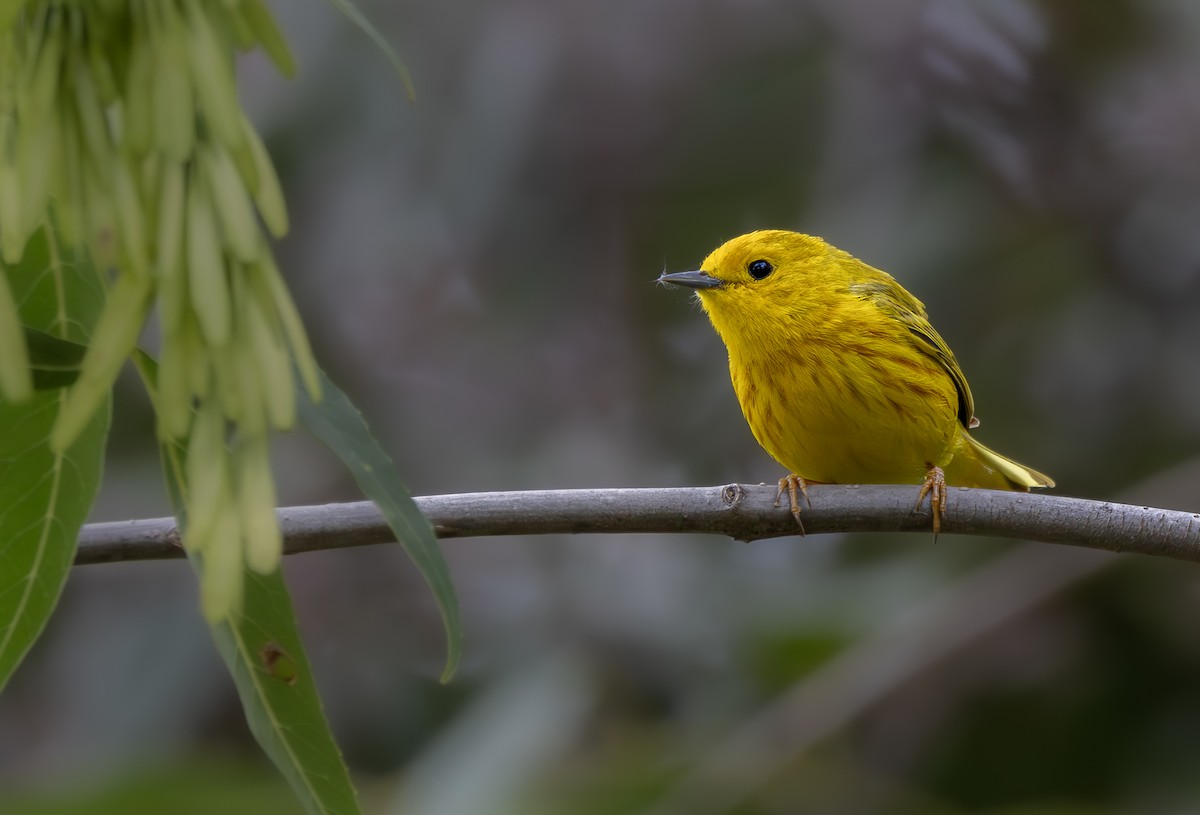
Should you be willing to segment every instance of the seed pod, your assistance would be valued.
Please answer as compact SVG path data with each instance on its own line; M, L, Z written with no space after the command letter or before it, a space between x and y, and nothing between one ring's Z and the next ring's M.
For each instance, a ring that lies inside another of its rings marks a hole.
M267 318L255 297L247 296L244 317L250 342L262 385L263 402L268 420L274 429L285 430L292 428L295 418L295 394L291 363L277 324Z
M248 51L255 45L255 34L233 7L240 4L240 0L235 0L226 4L226 7L219 16L219 22L222 29L232 38L235 48L240 51Z
M157 32L151 51L154 61L153 84L153 140L158 149L176 161L183 162L191 157L195 142L196 126L192 81L186 51L186 35L183 29L184 23L172 3L165 3L160 6L164 20Z
M252 179L243 174L243 180L252 193L259 212L272 235L278 239L287 233L289 226L287 210L279 179L265 147L249 120L243 117L242 123L248 149L251 155L254 171Z
M261 0L241 0L234 13L244 21L258 42L282 74L290 79L296 75L296 65L290 49L270 12Z
M237 614L240 610L243 594L243 578L244 566L242 533L236 508L231 506L216 518L209 542L201 558L201 606L204 617L211 624Z
M50 195L57 230L63 243L67 245L79 245L87 233L88 225L86 214L83 209L84 187L82 150L79 133L69 106L64 105L57 116L60 136L58 156L60 160L52 162Z
M54 159L59 149L59 139L60 121L55 117L46 117L36 131L22 125L22 134L17 147L16 159L21 193L22 229L26 234L31 234L43 223L52 181Z
M245 562L250 569L261 574L270 574L278 568L282 552L282 537L275 511L275 491L270 467L267 437L262 435L247 436L240 441L234 452L237 475L237 500L245 551Z
M187 520L184 544L188 551L206 551L219 518L236 510L230 481L229 458L226 443L226 424L218 405L209 402L200 405L193 421L187 447L186 474L186 498Z
M13 403L20 402L32 395L33 389L26 344L17 308L7 281L5 270L0 266L0 398Z
M154 62L149 39L145 30L135 25L129 45L129 51L122 102L123 123L122 142L125 149L135 155L143 155L150 150L154 131L153 101L155 97L154 88Z
M176 333L183 318L184 299L186 288L186 276L182 266L186 173L182 164L168 159L164 163L160 177L157 213L157 235L155 243L156 255L154 268L160 294L160 317L165 335Z
M234 149L240 145L242 138L240 123L241 113L232 71L232 57L221 45L209 19L205 5L195 0L183 0L187 18L187 52L198 105L214 138L228 149Z
M251 268L261 276L270 295L274 312L277 316L290 346L293 358L311 399L317 402L321 397L320 374L299 314L274 262L269 253L265 253L262 261Z
M186 308L180 333L182 340L187 343L187 373L189 389L193 396L200 400L206 399L213 393L215 377L212 360L194 315L190 309Z
M249 321L245 288L240 274L235 274L233 291L237 312L237 328L234 346L239 350L230 360L240 404L239 429L250 435L265 434L267 428L264 387L265 383L253 352L252 338L248 333Z
M113 162L114 150L103 108L86 65L80 57L76 56L70 60L72 64L72 85L76 113L84 146L97 177L107 185L110 166Z
M198 158L212 201L212 207L222 228L223 246L238 260L248 263L258 258L262 245L258 223L245 188L228 151L219 146L208 145L201 149Z
M62 30L61 15L47 11L45 20L46 28L43 32L31 76L22 85L26 92L18 96L19 110L23 123L36 127L43 117L52 114L57 99L65 36Z
M186 252L188 287L192 306L203 336L209 346L222 346L228 343L231 335L231 312L229 286L210 199L197 173L193 171L190 175L187 192L186 221Z
M126 159L116 156L112 164L113 197L123 253L131 272L141 278L149 279L150 274L147 241L147 232L143 217L143 206L136 187L132 171Z
M192 347L185 332L164 335L161 351L157 386L158 394L156 409L158 437L163 440L181 439L187 435L192 418L191 401L191 390L189 386L189 357Z
M153 284L149 278L139 278L129 273L121 273L109 292L106 304L97 322L88 348L83 358L79 377L68 391L50 436L50 447L56 452L62 452L76 439L107 395L123 362L132 353L150 307Z
M0 116L0 248L5 263L14 264L19 262L24 252L27 235L23 228L25 220L22 216L20 178L16 162L16 122L11 115Z
M240 425L245 419L245 397L253 396L253 392L247 393L242 390L241 368L239 360L240 350L232 343L218 348L207 348L206 353L212 367L215 397L218 401L224 414L230 421Z
M117 220L117 211L110 193L111 184L105 184L99 180L90 162L83 162L81 169L81 186L78 199L75 204L83 219L82 228L94 264L102 269L121 267L121 245ZM130 273L140 274L131 268Z

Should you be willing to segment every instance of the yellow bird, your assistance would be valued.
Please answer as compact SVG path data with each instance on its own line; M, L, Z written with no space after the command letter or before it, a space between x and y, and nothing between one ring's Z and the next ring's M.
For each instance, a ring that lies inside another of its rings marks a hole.
M917 506L929 495L936 534L946 509L946 485L1018 491L1055 486L1050 478L996 453L975 440L968 431L978 425L968 384L950 348L928 321L923 304L891 277L816 237L786 230L756 231L730 240L711 253L698 270L661 275L660 282L695 289L701 304L727 348L732 382L744 415L757 441L791 474L780 480L777 507L786 488L793 516L801 522L797 491L806 497L808 483L922 484Z

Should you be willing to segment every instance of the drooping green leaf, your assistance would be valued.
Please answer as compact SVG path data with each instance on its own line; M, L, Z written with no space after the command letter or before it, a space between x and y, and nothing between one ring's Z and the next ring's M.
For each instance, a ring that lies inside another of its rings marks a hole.
M356 26L366 34L390 62L403 83L410 103L416 101L415 88L408 70L392 47L382 35L351 0L330 0L331 4Z
M322 400L314 405L303 388L297 388L298 414L304 426L330 448L351 471L363 493L378 506L389 526L432 590L441 614L447 637L447 661L441 678L443 682L449 681L457 667L461 652L462 630L458 602L448 568L431 525L419 510L401 481L390 459L372 435L363 417L346 396L321 372Z
M253 735L287 780L309 813L355 813L359 810L353 785L325 718L309 664L299 636L290 597L280 571L265 576L246 570L242 613L234 619L212 626L214 641L235 682Z
M77 536L99 488L110 410L107 399L75 443L62 453L52 453L47 440L62 403L63 390L41 390L19 405L0 401L0 688L5 684L45 626L57 602L74 559ZM23 322L31 331L72 344L83 344L103 304L103 287L86 259L67 253L49 241L41 230L31 240L21 262L0 269L7 276Z
M265 576L244 569L244 592L242 612L235 618L211 626L214 641L236 685L250 731L290 785L307 812L313 815L353 815L360 812L353 784L325 718L309 664L298 631L289 594L280 572ZM167 443L161 447L165 480L180 528L187 526L184 508L184 451L179 444ZM147 354L135 354L136 364L154 399L157 366ZM203 558L192 554L191 563L203 580Z

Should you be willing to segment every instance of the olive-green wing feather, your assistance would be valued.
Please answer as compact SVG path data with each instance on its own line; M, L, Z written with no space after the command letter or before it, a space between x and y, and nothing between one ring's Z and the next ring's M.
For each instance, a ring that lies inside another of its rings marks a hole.
M867 282L852 284L849 289L864 299L870 301L886 314L904 325L915 340L918 348L932 358L947 372L955 386L958 396L958 418L964 427L969 429L979 425L974 415L973 399L964 375L948 345L929 322L923 304L887 274L864 264L865 268L871 272L874 279Z

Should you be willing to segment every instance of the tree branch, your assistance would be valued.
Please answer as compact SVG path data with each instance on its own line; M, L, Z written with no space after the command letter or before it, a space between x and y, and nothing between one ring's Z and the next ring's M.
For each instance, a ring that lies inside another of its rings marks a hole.
M415 501L441 538L572 533L715 533L746 541L797 534L796 524L786 509L775 508L775 486L734 484L717 487L558 490L472 493L417 497ZM1119 552L1132 552L1200 562L1200 514L1048 495L951 488L942 533L993 536L1073 545ZM803 507L803 524L807 534L874 531L931 532L931 519L927 504L914 514L917 487L830 485L810 487L811 506ZM372 503L358 502L278 509L288 554L392 542L395 538ZM183 557L173 518L90 524L81 530L76 564Z

